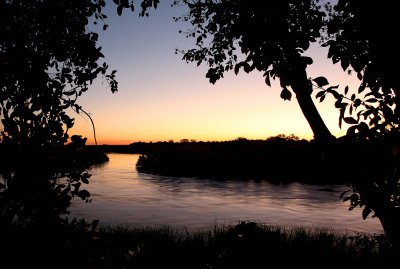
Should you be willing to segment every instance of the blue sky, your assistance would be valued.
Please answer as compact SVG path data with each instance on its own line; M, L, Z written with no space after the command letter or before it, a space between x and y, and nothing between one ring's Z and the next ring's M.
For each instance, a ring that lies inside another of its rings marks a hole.
M214 84L210 84L205 76L207 70L205 65L197 67L195 63L187 63L181 59L183 55L175 54L175 48L189 48L194 46L194 40L189 40L177 31L188 28L182 22L176 23L171 17L183 14L185 9L170 6L170 1L163 1L156 10L152 10L149 17L139 17L137 10L133 13L126 10L118 17L115 4L108 5L106 11L109 28L105 31L100 31L99 43L111 70L116 69L119 83L119 92L112 94L102 79L98 79L81 98L80 102L84 109L91 114L96 126L97 140L99 144L127 144L139 141L162 141L188 139L211 141L229 140L244 136L249 139L262 139L280 134L293 134L305 139L312 139L312 132L294 97L289 101L282 100L279 96L281 91L278 81L272 81L272 87L267 86L261 73L255 72L248 74L241 72L237 76L232 72ZM314 57L314 64L308 68L309 77L326 76L332 85L340 84L340 90L346 85L356 85L356 80L344 73L339 65L334 65L326 57L326 50L315 45L306 53ZM323 103L315 102L328 127L334 135L339 136L345 134L346 126L341 130L338 126L338 111L334 107L334 100L328 97ZM93 143L93 132L90 121L83 114L73 115L77 121L70 134L81 134L87 137L89 144Z

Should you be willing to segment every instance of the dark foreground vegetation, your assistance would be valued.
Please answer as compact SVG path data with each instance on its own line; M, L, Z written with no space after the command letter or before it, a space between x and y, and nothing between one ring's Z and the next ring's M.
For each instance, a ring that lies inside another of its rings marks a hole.
M323 268L336 266L341 267L357 266L357 268L374 266L385 267L395 261L395 255L389 243L382 236L339 234L330 230L299 227L263 225L250 222L242 222L235 226L217 226L199 231L184 231L165 226L116 226L96 228L95 226L70 229L54 234L50 231L32 234L25 230L15 230L2 240L2 246L8 247L0 252L3 264L9 264L8 268L19 268L24 265L28 265L32 268L192 268L261 268L293 266L302 266Z

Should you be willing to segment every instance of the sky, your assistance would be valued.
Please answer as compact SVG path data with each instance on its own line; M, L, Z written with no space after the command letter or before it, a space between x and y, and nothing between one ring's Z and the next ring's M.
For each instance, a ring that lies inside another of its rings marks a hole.
M152 10L149 17L139 17L138 9L133 13L124 9L122 16L117 16L116 7L111 1L105 11L109 28L105 31L97 31L100 35L98 45L101 46L110 70L117 70L116 77L119 84L119 91L113 94L104 79L100 78L95 81L86 93L77 100L91 116L94 122L97 144L118 144L123 145L141 141L151 142L187 139L201 141L220 141L231 140L241 137L249 139L263 139L280 134L288 135L292 134L308 140L313 138L312 132L298 105L294 93L291 101L285 101L279 97L281 89L277 80L272 82L272 87L267 86L261 73L254 71L248 74L241 71L237 76L232 72L227 73L213 85L206 78L207 67L185 62L180 54L175 54L175 48L194 48L195 40L187 39L178 31L187 29L188 25L173 20L173 16L183 15L187 9L176 7L170 7L170 1L163 0L156 10ZM347 85L357 85L354 77L347 75L338 64L334 65L326 57L328 51L316 45L306 52L314 59L314 64L307 69L309 77L325 76L332 85L340 85L339 91ZM334 98L328 97L321 103L314 99L316 92L312 95L323 119L334 136L344 135L348 126L344 124L341 130L338 125L339 112L334 106ZM87 144L94 144L94 134L90 119L82 113L71 114L75 119L75 125L68 134L80 134L88 139Z

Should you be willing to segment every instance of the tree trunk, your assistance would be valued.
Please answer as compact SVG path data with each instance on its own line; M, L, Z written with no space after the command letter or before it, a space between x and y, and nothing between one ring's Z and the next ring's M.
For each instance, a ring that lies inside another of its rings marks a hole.
M365 206L371 208L376 216L379 220L381 224L384 231L386 237L393 245L396 249L400 249L400 208L396 207L396 205L391 202L391 193L396 197L399 189L393 189L393 187L387 186L381 186L385 184L382 182L379 184L365 176L363 180L361 179L355 186L356 191L360 194L361 198L361 202L365 203ZM389 193L389 189L391 192Z
M392 207L388 207L390 208L378 209L377 208L376 214L379 219L384 230L386 236L393 245L395 249L400 250L400 208Z
M292 70L291 76L292 80L290 85L296 95L297 100L301 109L313 132L315 140L321 142L331 142L335 138L330 132L319 113L311 97L312 90L312 86L307 76L306 70L303 68L297 68L296 70Z
M297 100L302 111L310 126L312 130L314 135L314 139L318 141L332 141L334 137L330 132L320 115L312 99L310 94L305 94L304 91L295 91Z

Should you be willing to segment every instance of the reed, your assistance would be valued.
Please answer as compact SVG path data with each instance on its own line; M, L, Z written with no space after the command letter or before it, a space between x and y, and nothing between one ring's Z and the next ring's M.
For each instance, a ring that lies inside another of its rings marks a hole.
M110 226L100 226L95 229L69 231L65 234L53 233L30 233L19 230L7 233L9 240L2 240L2 250L0 254L2 268L22 268L28 265L34 268L94 268L99 269L110 268L258 268L300 266L329 268L340 266L362 268L376 266L380 268L394 263L398 255L382 235L356 234L345 234L322 228L262 224L251 222L241 222L237 224L224 225L220 224L197 230L179 229L166 225L160 226L123 224Z
M252 222L242 222L236 225L217 225L200 230L193 231L187 230L178 230L168 226L133 226L125 225L102 227L98 230L97 254L91 260L93 265L97 268L259 268L272 266L278 264L282 266L300 265L313 266L368 266L389 264L394 261L395 254L390 245L383 236L362 234L345 234L322 228L312 228L299 226L265 225Z

